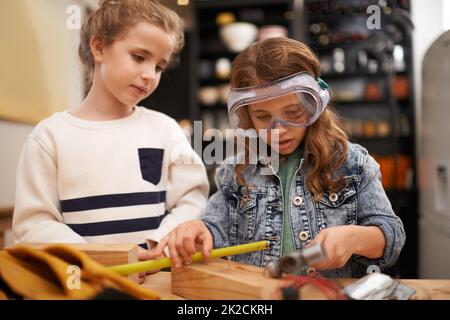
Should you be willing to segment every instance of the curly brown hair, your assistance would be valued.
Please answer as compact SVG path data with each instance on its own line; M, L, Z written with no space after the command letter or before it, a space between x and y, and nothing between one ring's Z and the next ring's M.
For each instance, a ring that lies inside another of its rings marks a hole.
M237 56L232 65L231 82L232 87L237 88L251 86L275 80L298 72L305 71L317 78L320 72L320 64L317 57L308 46L298 41L287 38L270 38L255 43ZM310 169L306 176L306 183L309 189L314 195L316 202L326 190L338 190L344 187L346 182L343 176L335 178L335 174L340 166L345 162L348 150L348 139L346 133L340 128L338 118L332 110L329 104L318 120L307 129L304 141L304 153L305 163ZM248 163L236 165L235 177L238 183L248 188L248 184L243 177L243 172L249 164ZM241 125L248 128L253 128L249 115L241 113ZM245 159L248 159L248 144L245 144Z
M101 0L99 4L99 8L91 13L81 28L80 43L78 52L80 58L86 69L86 88L91 88L95 62L90 47L90 42L93 37L98 37L104 45L109 45L123 32L140 22L144 21L161 28L174 36L174 50L171 62L175 61L176 54L180 52L184 45L184 23L177 13L161 4L156 0Z

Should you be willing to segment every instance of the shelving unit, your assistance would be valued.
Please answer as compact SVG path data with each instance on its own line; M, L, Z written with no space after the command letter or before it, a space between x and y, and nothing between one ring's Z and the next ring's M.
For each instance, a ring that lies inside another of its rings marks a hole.
M196 80L192 87L196 93L207 87L210 91L219 90L218 97L207 104L203 103L197 95L195 106L203 123L203 131L213 128L220 129L225 140L225 130L231 127L228 121L226 102L226 95L228 91L230 81L229 76L217 76L216 64L220 58L231 67L231 63L238 53L230 51L219 35L220 26L217 22L218 15L225 12L232 14L235 18L235 22L245 22L253 24L258 28L268 25L280 25L286 28L289 36L293 36L295 20L293 6L294 0L210 0L206 1L196 0L194 2L196 21L196 46L195 55L197 59L197 71L195 75ZM207 166L211 184L211 192L215 192L215 184L213 180L215 165ZM204 148L211 143L205 141Z
M368 16L366 10L369 5L378 5L378 1L355 1L305 0L304 9L304 16L306 23L306 43L310 45L319 57L322 67L322 77L331 86L333 107L341 117L350 135L351 140L366 147L379 163L383 178L383 184L395 212L402 219L407 236L407 240L398 263L388 272L394 276L409 278L417 278L417 239L418 199L415 149L414 114L412 43L404 18L410 11L410 1L386 1L386 6L381 8L381 29L369 30L366 24ZM395 38L395 47L377 56L372 55L374 39L388 40ZM399 16L396 11L403 11L404 16ZM373 60L382 57L386 60Z

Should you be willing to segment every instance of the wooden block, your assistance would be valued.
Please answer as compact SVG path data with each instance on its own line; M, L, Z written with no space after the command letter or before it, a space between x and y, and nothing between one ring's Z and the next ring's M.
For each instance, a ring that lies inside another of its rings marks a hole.
M220 259L214 259L206 262L198 263L188 267L183 267L177 270L173 269L171 275L171 286L172 294L178 297L182 297L188 299L203 299L207 300L222 299L280 299L280 293L274 293L281 285L283 280L279 280L267 278L263 275L263 269ZM399 281L417 291L410 299L414 300L450 300L450 279L404 279ZM306 285L300 291L300 299L305 300L309 300L326 299L326 296L317 288L311 285ZM345 287L358 279L327 279L334 282L341 287ZM148 288L154 282L151 274L146 281ZM164 282L169 280L164 278Z
M13 210L15 210L11 207L7 207L9 208L0 208L0 232L4 232L4 231L12 228L12 222Z
M222 259L212 259L205 262L197 263L187 267L183 267L177 270L172 269L172 293L179 296L189 299L207 299L205 300L236 299L242 300L249 299L278 299L277 290L281 283L279 280L270 278L265 276L262 268L246 265Z
M97 262L106 266L110 266L131 263L138 262L138 249L137 245L131 244L65 244L73 247L86 253L89 257ZM37 248L41 249L52 244L53 243L26 243L26 245L30 245Z
M0 207L0 218L12 218L14 210L14 207Z
M5 232L6 232L12 228L12 218L14 209L13 207L9 207L3 208L5 207L0 207L0 249L1 251L4 247L5 243Z
M184 300L184 298L180 296L174 295L171 291L171 272L165 271L161 271L156 273L150 274L146 276L145 281L142 286L148 289L158 292L163 300Z
M12 229L12 218L0 218L0 232L3 232L7 230Z
M172 294L188 299L223 300L246 300L250 299L255 300L277 300L282 298L281 288L289 286L292 284L289 280L283 279L273 279L263 273L265 269L221 259L212 259L207 261L196 263L190 266L178 269L172 269L171 282ZM301 300L323 300L328 298L318 287L311 284L306 284L298 291L298 295ZM335 280L328 279L330 282Z

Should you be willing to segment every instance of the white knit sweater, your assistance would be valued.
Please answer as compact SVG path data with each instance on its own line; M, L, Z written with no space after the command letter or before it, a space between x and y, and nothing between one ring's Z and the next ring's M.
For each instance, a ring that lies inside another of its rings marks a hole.
M36 126L24 145L18 165L16 188L16 198L13 227L16 242L114 243L130 243L144 245L147 240L158 242L171 230L184 221L201 218L206 205L209 188L206 172L201 160L191 147L188 140L176 122L166 115L137 106L131 115L123 119L108 121L88 121L75 117L66 111L56 113Z

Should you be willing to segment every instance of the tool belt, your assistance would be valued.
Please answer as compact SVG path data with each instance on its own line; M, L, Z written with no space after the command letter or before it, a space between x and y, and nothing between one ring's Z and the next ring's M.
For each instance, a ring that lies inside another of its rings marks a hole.
M160 299L158 293L140 286L131 280L112 271L88 257L85 253L67 245L53 244L41 249L37 249L27 245L22 244L0 251L0 299L37 299L41 300L78 299Z

